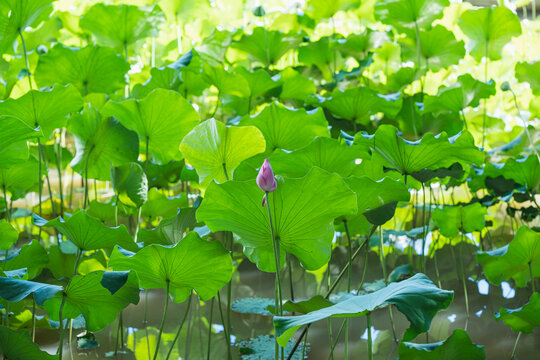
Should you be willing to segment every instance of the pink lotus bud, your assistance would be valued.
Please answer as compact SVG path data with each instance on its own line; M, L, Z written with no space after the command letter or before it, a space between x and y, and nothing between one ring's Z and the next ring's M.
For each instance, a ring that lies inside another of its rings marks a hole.
M257 184L262 191L267 192L271 192L275 191L277 187L277 183L274 177L274 174L268 159L266 159L261 167L256 179Z

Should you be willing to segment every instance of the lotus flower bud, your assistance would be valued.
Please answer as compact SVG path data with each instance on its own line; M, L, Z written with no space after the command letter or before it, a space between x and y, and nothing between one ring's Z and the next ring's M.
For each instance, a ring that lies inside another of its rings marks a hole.
M277 187L277 183L274 177L274 174L268 159L266 159L261 167L256 179L257 184L262 191L267 192L271 192L275 191Z

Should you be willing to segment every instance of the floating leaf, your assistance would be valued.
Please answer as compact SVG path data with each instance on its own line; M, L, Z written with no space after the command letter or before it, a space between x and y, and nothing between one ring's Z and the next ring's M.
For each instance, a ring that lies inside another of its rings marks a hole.
M497 285L512 278L518 287L524 287L531 279L529 265L532 270L532 276L536 277L540 276L540 234L525 226L523 226L518 229L513 240L508 244L492 251L483 252L479 251L477 254L477 262L483 267L485 275L489 282Z
M119 200L126 205L139 208L147 201L148 183L146 175L141 166L138 163L132 162L121 166L111 169L111 181Z
M145 247L135 254L131 253L124 255L116 247L111 256L109 266L116 270L134 270L138 274L141 287L148 289L160 288L165 289L169 281L169 294L175 302L179 303L186 300L194 289L204 302L213 297L221 287L230 281L232 273L232 259L221 243L216 241L212 242L201 239L195 232L191 232L176 244L171 246L165 246L153 244Z
M52 320L59 321L59 312L62 301L63 294L65 294L65 302L63 310L63 318L68 319L73 319L82 314L86 320L87 330L92 331L98 331L104 328L116 319L118 312L127 307L130 303L137 304L139 300L139 289L137 277L132 271L126 283L118 291L111 295L110 291L101 285L104 271L96 271L84 276L75 276L62 294L58 293L52 298L44 303L44 307Z
M448 238L453 237L460 233L470 233L474 231L481 231L485 226L485 217L487 213L487 209L477 202L473 204L465 206L445 206L442 208L435 208L432 217L433 222L437 225L441 234Z
M48 221L34 214L34 222L37 226L44 227L54 227L81 250L98 250L102 248L110 249L117 245L130 250L137 250L138 248L127 231L124 225L113 228L107 226L97 219L89 216L85 210L78 210L70 217L65 220L60 217Z
M442 290L438 288L423 274L417 274L412 277L397 283L391 283L382 289L369 294L347 297L335 305L311 312L305 315L284 317L280 316L274 317L274 324L278 338L278 342L283 346L302 325L306 325L316 321L336 316L343 317L352 317L361 316L385 306L394 305L406 316L410 323L409 333L417 334L429 330L432 319L437 312L448 307L453 300L453 291Z
M275 305L274 299L266 298L253 297L251 298L245 298L237 300L232 303L232 310L240 313L249 314L257 314L267 316L274 316L267 308L270 306L274 307Z
M502 48L514 37L522 34L521 24L517 15L504 6L498 6L496 7L488 7L477 9L470 9L461 14L458 23L459 27L469 39L470 54L478 61L483 57L487 57L492 60L497 60L501 58Z
M180 157L179 146L184 136L192 130L199 122L199 117L191 104L176 92L157 88L142 100L125 100L121 102L108 102L103 109L103 115L116 117L125 127L136 132L139 137L141 152L148 144L148 151L158 163L165 163Z
M205 187L213 180L221 183L232 177L234 171L242 161L265 151L266 144L263 135L259 129L253 126L237 126L228 127L224 124L213 119L209 119L194 128L189 134L185 136L180 145L180 150L188 163L196 169L200 180L200 184Z
M58 83L62 85L73 84L83 96L92 93L111 93L125 86L125 75L129 69L129 64L111 48L90 45L80 49L74 48L69 48L59 44L48 52L40 57L35 76L36 82L40 87L51 86Z
M273 337L268 335L261 335L256 338L252 338L248 340L239 341L239 350L243 360L273 359L275 356L275 341ZM294 360L299 360L303 359L303 353L309 353L309 347L303 350L303 344L300 344L291 358ZM284 355L287 359L295 345L295 342L291 340L284 347Z
M333 220L339 216L356 213L356 197L339 175L330 173L315 167L305 176L298 179L278 178L277 190L269 195L275 234L280 243L281 252L280 257L283 265L286 252L295 255L307 270L316 270L329 261L331 250L331 242L334 235ZM238 241L243 245L245 255L263 271L273 272L276 268L267 211L261 204L263 193L254 181L231 181L221 184L212 183L208 187L203 201L197 212L197 219L204 222L211 231L231 231L238 236Z
M76 154L70 164L71 167L82 175L91 179L110 180L110 170L111 166L120 166L131 161L136 161L139 151L138 141L136 133L127 129L115 119L108 117L103 117L97 108L89 104L86 104L82 113L73 116L68 126L68 130L74 135L76 150Z
M498 321L503 320L504 324L512 328L513 331L528 334L532 333L536 327L540 327L540 293L536 292L531 295L529 302L522 307L515 309L511 309L501 308L500 312L495 314L495 320Z
M291 110L275 103L272 103L267 106L258 114L254 116L243 118L239 125L247 126L252 125L260 129L263 134L266 141L266 154L272 153L275 149L294 150L302 148L310 144L316 136L329 136L328 125L323 113L321 110L309 111L301 110Z
M485 354L484 346L480 346L473 343L465 330L460 329L456 329L446 340L434 343L419 344L407 342L402 342L399 346L399 359L404 360L457 360L461 359L474 360L485 360Z

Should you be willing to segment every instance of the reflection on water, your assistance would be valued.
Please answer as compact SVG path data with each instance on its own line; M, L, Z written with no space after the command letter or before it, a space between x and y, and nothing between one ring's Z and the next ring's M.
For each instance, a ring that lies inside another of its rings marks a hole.
M525 305L530 295L530 288L513 288L509 282L503 282L500 287L491 285L481 277L481 270L475 262L474 252L476 248L467 243L462 250L466 274L470 313L468 332L473 342L485 346L487 360L509 359L517 335L501 322L495 322L494 315L502 307L515 308ZM127 351L112 358L145 360L153 357L164 301L164 291L153 290L148 292L148 316L149 328L144 327L145 298L142 292L140 304L126 308L123 314ZM428 336L429 342L443 341L456 329L464 327L467 320L462 286L457 277L455 261L449 248L445 247L437 253L440 279L443 288L455 290L455 297L449 308L439 312L433 321ZM194 299L191 314L182 331L169 359L186 359L199 360L207 358L210 308L210 302L199 302ZM257 271L253 264L244 261L240 264L238 276L233 277L233 300L248 297L274 297L274 275ZM372 313L372 334L374 341L375 359L395 359L399 356L394 342L387 308ZM235 344L248 338L271 334L273 328L271 317L232 312L233 332L231 338ZM76 359L103 359L115 349L118 323L114 323L96 335L100 348L78 352L75 341L71 345L71 351L66 347L66 353ZM349 342L350 359L366 359L367 320L362 317L350 319ZM309 328L309 341L311 345L310 359L327 359L329 351L329 335L326 321L319 321ZM216 301L213 311L210 335L211 350L210 359L227 359L227 352L225 334ZM170 303L169 314L165 327L158 359L165 359L179 323L184 314L186 305ZM294 293L296 300L317 294L318 285L314 275L300 270L298 263L293 262ZM534 333L521 336L517 353L519 359L537 359L540 351L540 330L536 329ZM382 278L382 273L378 256L375 252L370 252L366 282L372 282ZM50 330L39 330L37 340L42 347L52 353L56 348L57 332ZM330 269L331 275L334 279L346 262L347 256L341 247L334 251ZM389 270L408 262L408 256L395 252L387 254L387 266ZM401 337L408 326L408 320L395 308L393 312L397 336ZM353 268L353 284L359 284L363 268L363 259L358 259ZM334 359L344 359L343 334L334 352ZM437 278L433 261L427 260L427 275L437 284ZM285 269L282 277L285 298L290 298L288 273ZM337 334L343 319L331 319L333 336ZM222 296L224 313L226 310L226 291L222 291ZM426 336L422 334L414 342L426 343ZM240 359L238 348L234 347L232 352L235 359ZM318 292L325 293L327 279ZM342 291L346 285L345 279L337 290ZM81 331L74 331L74 336Z

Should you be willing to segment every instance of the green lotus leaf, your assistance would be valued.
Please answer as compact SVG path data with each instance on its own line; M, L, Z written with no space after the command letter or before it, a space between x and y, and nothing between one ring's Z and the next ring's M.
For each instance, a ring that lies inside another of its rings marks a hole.
M307 43L307 44L298 48L298 61L307 66L316 66L323 75L324 79L330 80L332 79L333 73L336 66L335 62L337 57L336 55L335 44L330 37L325 36L316 41Z
M161 68L154 68L150 69L150 78L143 84L136 84L133 88L131 92L131 96L136 99L141 99L145 97L152 91L159 88L178 91L182 83L180 73L181 75L181 71L168 67Z
M60 286L37 282L23 280L5 277L0 277L0 297L11 302L17 302L32 294L36 304L43 306L44 302L54 296L64 289Z
M515 70L516 78L521 82L528 82L532 90L535 95L540 95L540 60L532 63L520 62L515 65Z
M148 183L146 175L141 166L138 163L133 162L111 169L111 182L119 200L126 205L139 208L147 201L148 187Z
M337 88L332 93L331 97L323 102L322 105L335 115L341 118L350 120L366 125L370 122L370 116L380 112L385 113L388 117L393 117L400 111L402 104L402 99L399 94L389 95L382 95L367 87L357 87L343 91Z
M476 60L480 61L483 57L487 57L492 60L497 60L501 58L502 49L513 37L518 36L522 33L521 24L517 15L507 8L503 6L488 7L477 9L470 9L461 14L458 23L459 27L469 39L468 45L470 53Z
M229 127L224 124L213 119L209 119L195 127L190 133L185 136L180 145L180 150L185 158L185 161L195 168L199 177L201 186L205 187L214 180L220 183L224 182L227 178L231 178L236 168L243 161L265 151L266 145L264 137L261 131L256 126L235 126Z
M504 324L512 328L513 331L528 334L532 333L536 327L540 327L540 293L536 292L531 295L529 302L522 307L515 309L511 309L501 308L500 312L495 314L495 320L498 321L503 320Z
M103 116L114 116L127 128L138 133L141 150L146 150L148 145L148 151L159 164L180 158L179 145L185 135L189 133L199 122L199 116L190 103L177 93L170 90L156 89L143 99L139 100L126 100L119 102L108 102L102 110Z
M121 49L136 42L137 41L149 37L156 37L159 32L158 27L164 20L164 14L157 6L150 9L146 8L129 5L116 5L96 4L89 8L80 20L80 25L81 29L92 34L100 45Z
M139 151L139 146L136 133L126 128L116 120L112 118L102 116L98 109L90 104L86 104L82 113L74 115L70 121L67 129L74 135L75 140L76 154L70 164L72 168L83 176L91 179L110 180L110 170L111 166L120 166L131 161L136 161Z
M89 250L110 249L117 245L121 246L126 249L136 251L138 248L129 234L124 225L113 228L108 227L99 220L89 216L85 210L78 210L70 217L64 220L60 217L48 221L34 214L33 216L35 225L42 227L53 227L60 232L78 248L85 251Z
M307 0L306 3L305 11L311 18L319 20L333 17L338 11L345 11L353 9L360 5L361 1L357 0L338 0L329 2L324 0Z
M409 334L416 334L428 331L433 317L440 310L447 308L453 300L453 291L442 290L436 287L426 275L419 273L410 278L397 283L391 283L382 289L366 295L350 296L334 305L299 316L274 316L274 324L279 343L283 346L302 325L310 324L316 321L332 317L353 317L362 316L379 308L394 305L406 316L410 323Z
M14 42L19 35L19 31L24 31L28 27L36 27L49 16L53 9L52 2L55 0L5 0L0 5L0 30L0 54L11 48Z
M65 302L62 314L64 319L73 319L82 314L86 322L86 327L88 331L98 331L104 328L116 319L118 313L130 304L137 304L139 301L139 286L136 274L132 271L123 286L113 294L106 288L101 283L104 277L105 271L96 271L83 276L75 276L66 288L64 292L58 293L52 298L44 302L44 307L52 320L59 321L59 312L63 297L65 293Z
M521 226L510 243L500 248L490 251L485 252L479 251L477 254L477 262L483 267L485 276L489 282L497 285L512 278L518 287L524 287L531 279L531 271L534 278L540 276L540 234L525 226Z
M163 10L169 20L173 22L178 22L183 23L190 22L199 17L203 14L208 13L211 9L210 2L207 0L194 1L184 0L160 0L159 5Z
M24 140L11 143L8 145L0 148L0 168L7 169L14 165L23 163L28 160L29 154L28 141Z
M275 30L267 30L262 27L257 27L253 29L252 34L244 34L240 40L232 43L231 47L246 52L254 58L267 66L273 65L288 51L296 47L301 42L301 38L299 36L292 34L284 34L283 32Z
M441 234L449 238L458 235L460 232L464 234L476 231L481 231L485 226L485 217L487 213L487 209L477 202L473 204L465 206L445 206L442 208L435 208L432 215L432 220L438 227Z
M280 72L280 78L282 82L282 90L280 94L280 99L295 99L305 101L309 96L314 95L317 91L316 87L312 79L309 79L298 72L292 68L289 67Z
M424 66L435 72L453 65L457 65L464 56L465 52L464 42L457 40L452 32L441 25L437 25L430 29L419 32L421 63L419 66ZM417 47L416 38L403 38L403 49L402 53L404 60L418 62L417 51Z
M166 246L154 244L145 247L135 254L131 253L121 253L118 248L114 249L109 262L109 266L116 270L134 270L138 274L140 281L140 286L147 289L166 288L169 281L169 294L174 302L180 303L186 300L194 289L201 298L206 301L216 295L220 288L230 281L232 273L232 259L221 243L216 241L212 242L202 239L194 232L190 232L187 236L172 246Z
M4 271L19 270L17 269L27 268L27 273L26 278L33 279L47 264L49 260L46 251L38 240L34 240L29 244L24 245L7 259L0 260L0 270Z
M301 301L287 301L283 306L284 311L292 312L301 314L305 314L328 307L332 306L336 303L326 299L322 295L317 295L307 300Z
M212 66L208 63L204 63L202 71L202 76L205 81L215 86L218 90L220 95L231 95L244 98L248 98L250 94L250 89L248 81L242 75L227 71L222 65Z
M188 206L188 199L184 194L172 197L168 197L155 188L152 188L148 191L147 200L141 207L141 216L145 218L155 219L159 217L168 218L175 216L178 213L179 209Z
M37 344L32 341L26 329L16 331L4 326L0 326L0 354L1 352L6 359L19 359L23 360L27 359L38 360L51 360L58 359L58 356L48 354L47 352L41 350Z
M375 6L375 18L385 24L394 26L399 32L404 33L411 37L415 36L415 29L429 29L435 20L442 17L444 8L449 5L449 0L386 0L377 2Z
M120 56L111 48L90 45L83 48L69 48L62 45L58 44L48 52L40 56L35 77L36 83L41 87L57 84L65 85L73 84L83 96L92 93L112 93L126 85L125 75L129 69L129 65L124 58Z
M73 275L76 259L77 256L75 254L63 252L60 246L54 245L49 247L48 252L48 262L45 267L50 270L53 275L55 279L67 278L71 278Z
M265 70L261 69L256 70L252 72L249 71L243 67L236 67L234 71L242 76L247 81L249 92L249 99L253 100L260 96L277 87L281 84L272 78Z
M529 156L522 159L509 159L501 170L502 174L506 179L510 179L523 186L531 193L538 193L540 190L540 164L537 156Z
M249 298L245 298L237 300L232 303L232 310L239 313L248 314L257 314L265 316L272 316L273 314L267 309L269 306L274 307L275 305L274 299L266 298L254 297Z
M306 176L296 179L278 177L277 189L269 195L275 234L280 243L280 265L284 264L286 252L295 255L306 269L315 270L327 263L330 258L332 239L334 235L333 220L341 215L351 215L357 212L356 197L339 175L330 173L315 167ZM276 269L267 210L261 204L263 193L254 181L229 181L222 184L212 183L208 187L203 201L197 212L198 221L204 221L211 231L231 231L238 236L238 241L243 245L245 255L263 271L272 272Z
M444 132L435 136L430 133L426 133L421 140L415 142L407 141L399 136L397 128L390 125L381 125L372 137L358 133L355 137L355 145L364 148L368 147L372 152L372 158L376 161L380 162L386 167L397 171L405 175L420 171L424 169L435 170L452 166L456 162L464 166L483 163L483 154L474 144L474 140L471 134L466 131L450 138Z
M10 249L13 244L17 242L19 234L17 230L13 226L12 224L5 220L0 220L0 250L6 250Z
M290 151L302 148L310 144L316 136L329 136L328 125L322 110L308 111L302 109L298 110L292 110L272 102L256 115L248 117L244 117L239 124L243 126L256 126L263 134L266 141L266 150L265 154L270 154L276 149L290 150Z
M30 158L26 162L14 165L7 169L0 169L0 189L4 189L10 194L12 200L16 200L22 198L38 184L39 163L34 158ZM44 168L41 173L44 174Z
M448 338L443 341L434 343L419 344L408 342L402 342L399 346L399 359L404 360L456 360L460 359L477 360L482 360L486 359L484 347L473 343L465 330L460 329L456 329Z
M458 112L468 107L477 107L480 103L480 99L485 99L495 94L495 83L492 81L485 83L475 79L469 74L465 74L458 77L457 82L450 86L441 86L438 90L437 95L426 95L424 98L424 112L451 111Z
M257 337L247 340L243 340L238 343L239 351L242 355L242 359L248 360L271 359L275 357L275 341L273 337L268 335L261 335ZM310 349L308 345L304 350L304 343L302 342L296 349L294 353L290 358L292 360L304 360L303 353L308 354ZM295 347L295 343L292 339L284 347L284 357L288 358Z
M334 172L344 177L350 176L355 170L357 166L356 162L360 159L369 158L368 154L335 139L324 137L316 137L311 144L304 148L290 152L277 151L272 154L269 159L275 174L293 178L305 176L311 169L314 165L331 173Z
M44 136L47 140L54 129L66 126L67 122L67 115L78 110L82 107L82 99L76 88L71 85L65 86L56 86L51 89L42 91L38 90L32 90L21 97L16 99L10 98L0 103L0 113L2 116L0 119L0 143L3 146L14 142Z
M146 246L150 244L171 245L178 243L183 238L185 233L190 229L193 229L197 222L195 216L196 208L183 208L177 215L167 219L163 219L156 228L150 230L144 229L140 229L138 239Z

